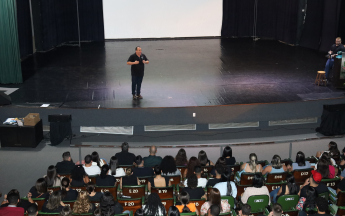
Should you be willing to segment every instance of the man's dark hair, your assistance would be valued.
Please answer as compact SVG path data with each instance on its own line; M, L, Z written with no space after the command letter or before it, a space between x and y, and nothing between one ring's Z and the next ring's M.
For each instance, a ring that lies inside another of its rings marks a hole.
M242 207L242 215L250 215L251 211L251 206L248 204L244 204Z
M202 170L201 166L195 166L194 168L194 172L197 174L201 174Z
M196 188L198 184L198 180L196 175L194 174L190 176L187 178L187 186L192 189L195 189Z
M12 194L8 194L7 197L9 204L10 205L17 205L19 199L20 199L19 195L15 193L10 193Z
M89 164L92 163L92 159L91 155L86 155L84 159L85 160L85 164Z
M70 207L71 206L64 206L60 213L60 216L71 216L72 215L72 211Z
M128 152L129 146L130 145L126 142L125 142L123 143L122 143L121 147L122 151L127 152Z
M328 207L328 203L326 199L322 197L317 197L316 200L316 206L317 206L319 211L322 212L326 212L326 211Z
M28 215L29 216L36 216L37 211L38 213L38 208L36 204L33 203L29 205L27 209Z
M257 188L261 188L262 187L264 182L263 179L262 174L260 173L256 173L254 176L253 183L253 187Z
M69 150L68 152L64 152L62 155L63 160L66 161L71 157Z
M217 205L211 205L209 209L210 213L211 214L207 216L213 215L211 216L218 216L220 213L220 207Z
M222 175L224 171L224 166L220 164L217 164L215 167L216 172L220 175Z
M140 46L136 46L135 50L136 52L139 47L140 49Z
M274 216L281 216L283 212L282 207L280 204L276 203L275 204L274 203L272 207L273 215Z

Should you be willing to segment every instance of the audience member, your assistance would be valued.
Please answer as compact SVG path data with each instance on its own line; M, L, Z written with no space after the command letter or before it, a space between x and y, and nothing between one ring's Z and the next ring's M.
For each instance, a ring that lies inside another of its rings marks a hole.
M66 206L68 205L64 206L60 212L60 216L72 216L72 211L70 207L71 206Z
M274 203L276 203L279 197L283 195L297 195L299 191L299 189L295 182L295 179L293 175L289 173L287 176L286 180L287 184L286 185L282 185L282 187L278 187L278 188L270 192L270 196L271 196L273 204Z
M300 215L314 214L317 212L313 210L316 208L316 204L315 202L318 195L318 194L314 187L310 186L306 186L305 188L304 186L306 192L305 196L301 197L296 207L297 210L300 210ZM307 210L308 209L310 210Z
M283 212L282 207L280 204L276 203L272 205L272 209L268 216L282 216Z
M56 191L52 193L49 198L43 205L41 210L42 212L51 213L60 213L65 205L61 200L61 196L60 191Z
M126 176L122 177L121 178L120 182L120 186L122 189L122 185L129 186L141 185L140 184L140 182L138 178L134 175L133 176L132 168L130 167L128 168L127 168L126 172Z
M331 141L328 145L328 151L319 152L317 152L316 156L317 158L321 158L322 155L326 152L327 152L332 159L330 160L332 160L332 164L334 165L339 163L340 161L340 152L338 148L337 143L333 141Z
M225 158L226 162L226 165L235 165L236 161L235 157L232 157L232 148L230 146L226 146L223 151L222 157Z
M170 178L168 176L164 177L160 174L162 174L162 170L160 169L160 165L159 167L158 165L154 167L154 171L155 177L153 178L149 178L148 181L148 190L151 191L151 187L166 187L171 186Z
M166 216L180 216L180 214L179 209L175 206L170 206L168 211L168 215Z
M94 212L94 216L101 216L101 209L100 208L96 208L96 210ZM102 215L104 216L106 214ZM108 216L107 214L106 216Z
M193 175L189 176L187 180L187 187L185 187L181 190L188 193L190 197L190 199L198 199L205 198L206 200L206 195L204 189L200 187L197 187L198 181L197 177L194 173Z
M87 192L85 191L80 191L77 199L74 203L73 208L73 213L81 214L88 213L93 213L95 209L95 205L92 203L90 203L89 197Z
M175 158L176 162L176 166L186 166L188 163L186 152L182 147L178 152Z
M140 209L137 209L134 215L135 216L144 216L144 212L142 208L138 208Z
M64 152L62 155L63 160L62 162L58 162L55 167L58 174L67 174L71 173L75 166L75 164L72 159L70 153L71 152Z
M206 187L210 187L209 186L213 187L213 186L221 181L221 177L224 171L224 167L220 164L216 164L218 165L215 165L215 178L210 178L207 182Z
M65 177L65 178L62 179L61 184L61 200L64 201L72 201L76 200L78 196L78 192L76 190L70 189L70 179Z
M121 147L122 151L115 154L115 157L118 159L119 165L133 165L133 164L135 161L135 155L133 153L129 153L129 144L127 142L123 142Z
M84 159L85 161L85 165L84 163L83 167L87 175L90 176L99 175L100 173L101 172L99 167L97 166L92 166L92 159L91 155L87 155L87 157L86 155Z
M151 193L148 197L144 205L142 205L143 210L145 215L155 216L159 216L166 215L166 211L164 206L162 203L160 198L157 193Z
M272 159L271 164L265 167L265 168L262 172L263 175L265 175L269 173L281 173L287 171L286 165L281 163L281 157L278 155L274 155Z
M215 205L220 207L220 213L225 213L230 212L230 204L229 204L227 199L221 199L221 195L220 191L216 188L212 188L212 189L209 194L208 198L208 202L205 202L201 207L201 215L203 215L207 214L208 210L211 207L209 206Z
M162 160L162 157L158 156L156 156L157 151L157 147L153 145L152 145L149 150L150 155L147 157L145 157L143 158L144 162L144 166L147 167L151 168L157 165L161 165L160 164Z
M119 167L119 165L117 157L113 156L112 156L110 160L109 167L109 175L111 175L115 177L121 177L126 175L123 168Z
M253 186L251 187L247 187L245 191L242 195L241 199L242 203L247 203L249 197L255 195L268 195L270 198L270 195L268 189L264 184L263 178L262 174L256 173L254 176L253 182Z
M103 195L103 193L101 192L96 192L95 189L95 184L91 182L90 181L87 185L86 189L89 195L90 202L91 201L100 201L100 200Z
M114 198L110 192L104 192L104 193L100 201L100 207L101 215L105 215L110 216L118 214L121 214L123 211L123 207L119 203L114 200Z
M49 194L47 190L47 184L45 179L43 178L39 178L36 182L35 186L32 187L29 192L30 193L32 198L43 198L47 199L49 198Z
M231 173L230 173L226 171L221 176L221 182L214 185L214 188L217 188L220 192L221 196L231 196L235 198L236 198L237 194L237 188L234 182L231 181Z
M340 191L345 191L345 179L343 176L342 178L342 179L339 183L337 187L336 193L338 194ZM342 174L343 175L343 171Z
M32 203L28 206L27 213L28 213L27 216L37 216L38 214L38 206L36 204Z
M262 166L259 164L257 164L258 158L257 160L257 155L255 153L251 153L249 156L249 160L251 160L247 163L242 164L240 170L241 168L240 176L242 173L243 172L247 172L251 173L262 172Z
M17 203L18 205L20 199L19 195L15 193L12 193L7 195L7 199L9 204L7 207L1 207L0 210L0 215L3 216L23 216L24 214L24 208L18 207L17 208Z
M315 170L317 170L322 176L322 178L329 179L331 179L335 177L335 170L334 166L331 165L331 161L324 155L327 153L324 153L321 157L321 158L318 162L316 167L315 165Z
M98 166L100 169L103 165L107 164L105 160L104 159L100 159L98 152L94 151L94 153L93 151L91 155L92 159L92 166Z
M241 210L239 210L239 216L249 216L251 212L251 206L247 204L243 204Z
M215 165L221 165L223 168L223 172L225 171L229 171L227 172L232 173L232 171L231 167L226 164L226 161L224 157L219 157ZM215 168L211 171L211 175L216 176L215 169Z
M70 185L73 186L79 187L84 186L90 181L89 178L82 165L76 165L72 172L71 176L71 180Z
M162 171L162 175L165 176L174 176L181 175L181 173L179 169L177 169L175 161L173 157L169 155L164 157L160 165L160 167Z
M217 216L219 215L221 210L220 207L221 206L215 205L211 205L207 212L207 215L210 216Z
M300 152L297 152L296 157L296 161L292 164L292 168L293 170L306 169L311 168L311 166L310 162L305 160L305 155L302 151L298 151Z
M306 191L307 189L308 188L304 186L310 186L314 188L317 192L317 194L319 194L323 193L328 192L328 190L327 186L323 183L321 182L322 178L321 174L318 172L314 170L312 170L312 176L311 174L310 178L306 179L305 183L302 185L299 193L300 197L307 197Z
M198 154L198 159L200 162L201 166L214 166L214 163L208 159L206 152L203 150L201 150Z
M201 176L202 174L202 170L201 166L195 166L194 169L194 173L197 177L198 179L198 183L197 187L200 187L205 188L207 183L207 179L206 178L202 178ZM187 178L184 182L184 185L187 186L187 182L188 180Z
M182 213L196 212L197 215L199 215L199 213L196 207L195 203L190 203L190 197L188 193L184 191L179 194L179 203L176 203L176 206L181 214Z
M9 194L5 194L4 197L4 201L2 202L0 207L8 207L9 203L7 199L7 196L13 193L17 194L19 198L20 196L19 191L16 189L12 189L12 190L7 193ZM20 199L18 203L17 202L17 207L20 207L24 209L24 211L26 211L28 207L29 203L27 202L22 202Z
M144 167L144 162L141 156L139 155L137 156L136 157L135 164L138 166L133 169L133 174L138 177L151 176L155 175L154 174L153 169L152 171L152 167Z
M317 214L313 214L313 215L318 216L333 216L330 214L326 214L326 212L328 209L328 202L325 198L321 197L317 197L315 201L316 202L316 206L318 211Z
M188 162L187 168L184 173L184 175L183 173L184 178L188 178L189 176L194 175L194 168L195 166L199 166L201 165L199 161L196 157L195 158L194 156L190 158Z
M47 171L47 175L43 176L45 179L47 183L47 187L54 187L61 186L61 182L60 178L57 174L56 167L54 165L50 165L52 166L49 166Z
M105 165L103 165L101 169L101 173L99 177L98 175L96 178L96 185L99 186L114 186L116 185L116 181L115 177L111 175L107 175L109 172L109 167L106 163Z

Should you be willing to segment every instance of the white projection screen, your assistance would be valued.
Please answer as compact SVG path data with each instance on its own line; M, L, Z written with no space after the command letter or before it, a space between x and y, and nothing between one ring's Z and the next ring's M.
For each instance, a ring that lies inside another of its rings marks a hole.
M221 36L222 14L222 0L134 0L103 0L104 25L105 35L105 39L140 38L158 38L181 37L198 37Z

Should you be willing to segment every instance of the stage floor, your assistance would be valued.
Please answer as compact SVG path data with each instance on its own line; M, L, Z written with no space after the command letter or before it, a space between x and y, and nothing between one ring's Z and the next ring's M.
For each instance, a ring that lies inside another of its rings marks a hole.
M113 108L170 107L206 106L242 104L285 102L317 100L335 98L344 98L344 90L335 89L331 83L326 87L314 85L317 70L324 70L326 59L323 53L304 48L291 46L271 40L260 40L255 42L249 39L207 39L173 40L121 41L108 41L104 43L82 43L82 48L66 46L60 47L46 53L38 53L22 62L22 66L25 83L18 85L2 85L2 87L18 87L18 90L10 94L13 105L24 106L39 106L44 103L48 103L53 107L79 108ZM142 86L142 100L132 100L130 66L126 65L127 58L133 53L136 46L141 46L144 54L149 58L150 64L145 66L145 74Z

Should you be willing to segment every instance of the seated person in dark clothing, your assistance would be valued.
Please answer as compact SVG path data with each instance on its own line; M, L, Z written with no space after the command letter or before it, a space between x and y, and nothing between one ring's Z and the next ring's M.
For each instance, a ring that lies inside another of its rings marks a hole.
M96 181L96 185L99 186L115 186L116 182L116 181L115 177L111 175L107 175L109 172L109 167L106 163L105 165L103 165L101 169L101 173L100 176L97 176Z
M322 178L322 175L318 172L314 170L311 170L312 174L305 182L301 187L300 191L298 195L301 197L307 197L307 196L306 192L308 187L306 187L304 186L309 186L314 187L317 192L317 194L319 194L323 193L328 192L328 188L325 184L321 182Z
M317 214L311 214L309 215L320 216L331 216L331 214L326 214L326 212L328 209L328 202L325 198L321 197L317 197L315 201L316 201L316 206L318 211Z
M113 215L122 214L123 210L123 208L121 204L120 204L116 201L114 201L114 198L110 192L105 192L102 197L100 203L100 204L101 215Z
M60 216L68 216L72 215L72 208L71 210L70 206L66 206L68 205L64 206L60 213Z
M157 151L157 147L153 145L152 145L149 150L150 154L148 157L144 157L143 159L144 161L144 165L145 167L149 167L151 168L157 165L161 165L160 164L162 160L162 157L158 156L156 156Z
M98 203L103 195L103 193L101 192L96 192L95 189L95 184L91 182L88 183L86 188L89 195L90 202L91 201L98 201Z
M7 198L10 194L14 193L18 195L19 198L20 196L19 191L15 189L12 189L13 190L9 191L9 193L4 195L4 201L2 202L0 207L7 207L9 204L9 202ZM27 200L26 202L21 200L20 199L16 206L19 207L23 208L26 213L26 211L30 203Z
M84 169L81 165L77 165L73 170L71 175L71 179L70 186L80 187L84 186L90 181L89 178Z
M133 169L133 174L138 177L151 176L155 175L154 174L153 169L148 167L144 167L144 161L143 161L141 156L140 155L136 156L135 164L138 166Z
M63 160L62 162L58 162L55 167L58 174L67 174L71 173L75 166L75 164L71 158L70 152L64 152L62 156Z
M78 214L93 213L95 209L95 205L92 203L90 203L89 197L87 192L85 191L80 191L78 197L73 206L73 212L74 214Z
M187 186L189 186L184 188L181 190L186 192L190 195L190 199L200 199L205 198L206 200L206 195L204 189L200 187L197 187L198 183L198 179L196 175L194 174L190 176L189 176L187 180Z
M4 207L0 208L0 215L3 216L23 216L24 214L24 209L20 207L17 207L17 205L20 199L19 195L15 193L12 193L7 196L7 197L9 205L6 207Z
M215 171L216 177L212 179L210 178L207 183L206 186L207 187L211 186L212 187L216 184L220 182L221 180L221 175L223 174L224 170L224 169L223 165L217 164L215 167Z
M158 165L154 167L154 169L155 177L153 178L148 179L148 190L151 191L151 187L166 187L171 186L170 178L168 176L164 177L160 174L162 174L162 170L161 169Z
M38 206L36 204L32 203L28 206L27 213L28 213L27 216L37 216L38 214Z
M231 174L232 170L228 165L227 167L226 161L224 157L220 157L220 159L219 157L216 163L216 165L222 165L223 169L223 172L226 171L230 172ZM215 176L216 176L215 169L215 167L211 172L212 175Z
M70 180L66 177L62 179L61 184L62 190L60 190L61 194L61 200L64 201L72 201L76 200L78 196L78 192L76 190L70 189Z
M127 168L126 172L126 176L122 177L121 176L120 185L120 186L122 190L122 185L129 186L141 185L140 184L140 183L139 179L135 176L133 175L132 168L130 167L128 168Z
M235 157L232 157L232 148L230 146L226 146L223 151L223 153L222 157L225 158L226 162L226 165L235 165L236 161Z
M119 165L133 165L133 164L135 161L135 155L132 153L130 153L128 152L129 148L129 144L126 142L124 142L121 147L122 149L122 151L118 153L114 154L116 155L114 156L118 158Z
M52 193L49 198L43 205L41 210L42 212L53 213L60 213L63 208L65 205L61 200L61 195L60 191L56 191Z
M45 178L39 178L36 182L35 186L32 187L29 192L30 193L32 198L43 198L48 199L50 195L49 194L47 190L47 184Z

